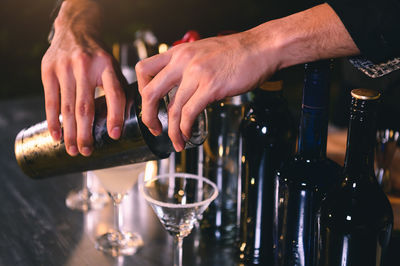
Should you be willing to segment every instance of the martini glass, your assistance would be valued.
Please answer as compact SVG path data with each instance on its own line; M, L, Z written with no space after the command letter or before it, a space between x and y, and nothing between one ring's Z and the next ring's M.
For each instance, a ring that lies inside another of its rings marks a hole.
M97 238L95 246L97 249L113 256L133 255L139 247L143 246L143 240L139 234L130 232L123 232L122 227L123 223L122 219L121 204L124 198L128 193L128 192L137 181L140 173L144 172L146 166L146 162L128 165L93 171L93 174L97 176L104 189L106 190L112 200L114 207L114 228Z
M145 175L143 182L141 180L139 187L146 200L151 206L158 217L161 223L170 235L174 236L174 266L182 266L182 250L183 238L190 234L195 224L207 207L218 195L218 190L216 185L206 178L186 173L172 173L160 175L155 177Z

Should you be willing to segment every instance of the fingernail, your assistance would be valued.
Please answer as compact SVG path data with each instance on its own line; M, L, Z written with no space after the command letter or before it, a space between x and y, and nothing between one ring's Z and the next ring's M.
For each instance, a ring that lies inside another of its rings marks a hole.
M114 139L118 139L119 138L121 134L121 130L120 127L114 127L111 131L111 135L110 137Z
M87 147L83 147L81 150L81 154L85 156L89 156L91 154L92 150L91 148Z
M175 152L179 152L182 151L184 147L182 143L175 144L175 142L173 145L175 150L177 151Z
M161 134L161 131L157 129L153 129L149 128L149 131L155 136L157 136Z
M61 137L61 136L60 132L55 130L54 132L53 130L51 134L52 136L55 141L59 141Z
M72 156L76 156L78 154L78 150L76 146L72 145L68 147L69 154Z

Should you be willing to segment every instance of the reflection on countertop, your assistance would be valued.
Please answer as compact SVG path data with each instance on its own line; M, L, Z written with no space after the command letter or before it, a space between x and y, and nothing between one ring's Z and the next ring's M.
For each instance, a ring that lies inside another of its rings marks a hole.
M94 210L84 213L68 209L65 205L65 198L70 190L82 187L82 174L72 174L67 176L42 180L31 180L22 173L14 158L14 139L19 130L45 118L42 98L33 98L8 101L0 101L0 183L0 199L1 203L0 214L2 218L0 222L0 265L111 265L167 266L172 265L172 237L165 231L150 207L139 193L137 185L133 187L123 204L124 225L125 229L140 233L143 238L144 246L133 256L114 258L104 254L94 248L94 242L96 237L106 232L112 225L112 205L110 204L99 210ZM184 241L184 265L230 266L237 265L235 261L235 246L224 246L211 241L200 234L196 228ZM347 130L340 130L330 127L327 147L328 157L343 165L346 144ZM400 229L400 198L390 196L395 216L395 229ZM400 245L400 234L395 231L390 250L391 261L399 260L396 250ZM400 155L398 151L392 164L393 179L400 183Z
M95 249L95 239L112 227L113 209L111 204L106 205L103 209L89 211L85 213L68 209L65 205L65 198L70 190L82 187L82 174L73 174L42 180L32 180L23 174L16 162L14 155L14 140L19 130L23 128L45 119L43 98L32 98L7 101L0 101L0 183L0 199L1 203L0 214L2 218L0 222L0 265L94 265L99 266L108 265L172 266L172 237L165 231L150 207L139 193L137 184L134 186L123 203L124 229L140 233L145 244L134 256L120 257L111 257ZM184 265L235 265L234 246L227 247L201 239L198 230L194 230L190 236L184 241Z

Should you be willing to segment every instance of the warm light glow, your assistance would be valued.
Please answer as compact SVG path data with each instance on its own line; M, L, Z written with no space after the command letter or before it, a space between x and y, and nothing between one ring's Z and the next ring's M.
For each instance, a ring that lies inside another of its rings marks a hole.
M159 43L158 51L160 54L166 52L168 49L169 48L167 44L163 43L161 43L160 45Z
M148 181L152 179L157 173L157 162L155 161L148 161L146 164L144 177L144 181Z
M223 147L224 146L220 145L218 151L219 156L222 157L223 155Z
M112 53L115 59L119 62L120 60L119 61L120 57L120 47L119 43L114 43L112 46Z
M242 163L245 163L245 156L243 155L241 159Z
M99 223L96 229L96 235L102 235L106 233L107 233L108 230L110 226L107 224L103 223Z
M135 47L136 46L139 59L142 60L148 57L147 50L145 43L141 40L136 40L134 43Z

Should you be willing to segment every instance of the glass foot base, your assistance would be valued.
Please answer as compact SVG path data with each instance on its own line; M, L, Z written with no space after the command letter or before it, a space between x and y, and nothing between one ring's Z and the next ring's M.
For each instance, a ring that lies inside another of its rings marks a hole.
M109 232L105 234L98 237L96 241L95 248L112 256L126 256L135 254L138 249L143 245L143 241L139 234L127 232L122 233L118 232Z
M90 193L86 190L81 190L77 191L72 191L68 194L65 202L67 207L73 210L86 211L92 210L99 209L103 207L110 201L110 199L107 194L103 193Z

